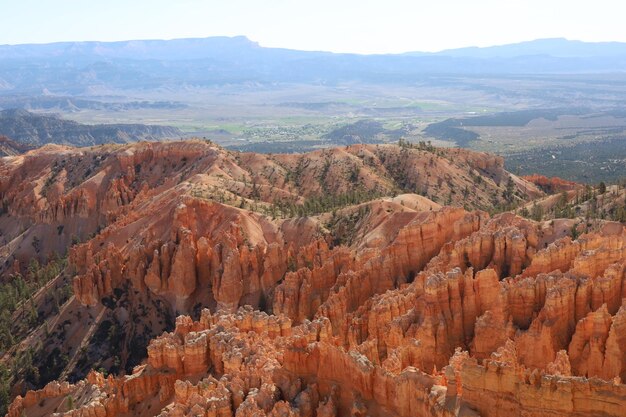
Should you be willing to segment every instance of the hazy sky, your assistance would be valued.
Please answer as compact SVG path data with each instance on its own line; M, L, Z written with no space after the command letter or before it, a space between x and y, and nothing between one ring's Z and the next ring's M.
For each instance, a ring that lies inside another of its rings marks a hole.
M94 40L163 39L225 35L245 35L264 46L343 52L382 53L413 51L430 51L467 46L487 46L550 37L560 37L590 41L626 41L626 6L623 0L337 0L32 0L0 0L0 44L35 43L76 40Z

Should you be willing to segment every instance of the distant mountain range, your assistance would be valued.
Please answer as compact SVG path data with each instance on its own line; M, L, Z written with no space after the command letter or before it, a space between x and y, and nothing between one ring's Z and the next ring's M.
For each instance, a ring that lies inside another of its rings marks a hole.
M5 136L0 135L0 157L17 155L25 152L34 148L28 145L22 144L11 140Z
M470 47L446 50L439 52L432 53L416 52L410 52L406 55L429 55L478 58L482 59L527 57L540 55L561 58L593 58L622 57L626 56L626 43L614 42L586 42L575 40L568 40L564 38L550 38L497 46L483 47Z
M178 129L174 127L133 124L88 125L62 119L56 116L35 114L24 110L11 109L0 111L0 137L5 136L0 142L0 154L9 154L20 153L30 148L50 143L62 144L78 146L87 146L108 143L124 143L142 140L152 140L168 138L179 138L184 134Z
M43 44L0 45L0 59L22 59L70 57L87 60L95 58L145 60L192 60L199 59L244 60L257 59L270 55L287 59L305 57L376 57L380 54L369 55L296 50L264 47L244 36L218 37L161 40L136 40L112 42L87 41L83 42L63 42ZM469 47L445 50L438 52L408 52L401 54L382 54L387 57L416 56L440 56L482 58L509 58L542 55L564 58L626 56L626 43L614 42L587 42L562 38L551 38L487 47Z
M114 42L71 42L47 44L9 45L0 46L0 94L28 94L89 95L94 93L134 89L145 90L254 83L306 83L329 84L345 82L396 83L415 82L433 75L449 74L470 75L613 73L626 71L626 43L589 43L559 39L549 39L485 48L465 48L432 53L415 52L395 55L365 55L302 51L262 47L244 37L211 37L201 39L149 40Z

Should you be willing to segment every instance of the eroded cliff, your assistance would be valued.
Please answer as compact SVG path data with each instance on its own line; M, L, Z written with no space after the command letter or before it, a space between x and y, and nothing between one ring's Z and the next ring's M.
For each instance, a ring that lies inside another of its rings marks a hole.
M233 154L194 141L176 149L146 144L114 149L116 169L89 194L88 180L70 191L58 190L72 210L50 208L51 198L31 189L4 188L4 198L18 200L19 191L42 207L34 211L29 204L13 205L8 215L38 225L103 214L100 232L84 243L73 246L69 253L76 311L87 311L95 333L78 333L81 347L71 351L69 367L111 354L106 364L117 375L66 373L74 383L54 382L14 399L8 417L49 415L82 416L250 416L546 416L621 416L626 402L626 304L626 227L618 222L594 222L587 233L572 238L568 221L537 222L506 213L492 216L475 208L507 190L501 159L454 149L435 154L395 147L357 146L301 156ZM467 209L443 206L423 196L408 193L379 198L380 188L397 191L399 172L406 174L405 187L437 187L450 192L479 172L485 184L466 196ZM365 198L332 206L324 195L347 196L354 164ZM519 199L542 194L522 179L511 176ZM18 178L19 159L8 161L3 178ZM117 352L97 350L98 343L110 343L117 339ZM290 216L296 210L309 210L309 216ZM71 315L66 333L74 334ZM166 322L176 316L175 327Z

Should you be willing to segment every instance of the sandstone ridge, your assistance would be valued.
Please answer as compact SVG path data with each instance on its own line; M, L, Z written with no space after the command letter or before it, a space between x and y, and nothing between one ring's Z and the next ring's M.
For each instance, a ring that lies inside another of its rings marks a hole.
M46 230L62 237L65 229L96 232L70 248L67 276L71 278L75 297L58 325L80 343L66 350L71 359L63 374L71 382L55 381L16 397L7 416L30 416L349 416L621 416L626 402L626 243L626 227L619 222L597 221L578 237L566 220L535 222L508 212L491 216L479 208L494 198L524 201L545 195L533 185L504 171L501 158L459 150L429 150L384 146L355 146L300 155L233 154L202 141L173 144L142 144L85 149L46 148L4 160L0 186L7 209L3 220L21 222L22 230L3 251L7 260L20 262L28 253L17 244ZM51 170L69 156L79 158L72 171L65 165L49 181ZM94 332L80 332L79 321L67 311L83 314ZM112 373L106 377L88 366L94 361ZM414 191L436 198L434 189L446 197L436 202ZM40 167L38 176L25 168L25 164ZM463 197L464 187L475 187Z

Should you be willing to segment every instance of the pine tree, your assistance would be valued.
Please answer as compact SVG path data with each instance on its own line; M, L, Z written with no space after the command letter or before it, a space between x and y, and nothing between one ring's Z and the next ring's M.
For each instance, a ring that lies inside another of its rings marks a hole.
M543 218L543 209L541 205L536 205L538 204L534 203L533 204L531 212L531 218L536 221L541 221Z

